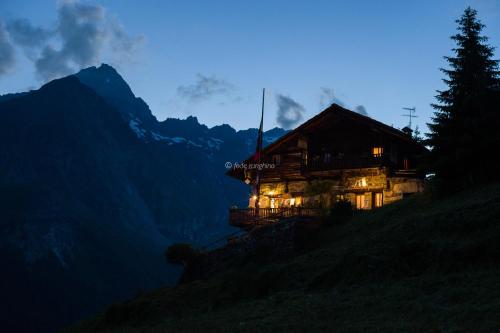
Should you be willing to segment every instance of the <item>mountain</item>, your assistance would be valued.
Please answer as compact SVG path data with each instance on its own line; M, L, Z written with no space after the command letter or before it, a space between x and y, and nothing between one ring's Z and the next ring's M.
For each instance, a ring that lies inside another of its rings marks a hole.
M0 257L4 266L1 283L0 321L2 332L48 332L96 312L111 302L130 297L138 292L174 282L180 273L177 268L166 265L163 255L165 248L173 242L187 241L202 244L231 232L227 222L227 208L234 204L245 204L248 193L247 187L225 176L224 162L239 160L251 153L254 148L257 130L237 131L226 125L209 128L194 118L157 121L144 101L134 96L128 85L112 67L104 65L85 69L75 75L52 81L35 91L0 97Z
M113 67L103 63L99 68L94 67L90 67L82 70L75 75L81 82L92 89L112 106L117 109L127 122L134 120L152 129L158 124L157 119L153 116L149 107L142 99L135 96L129 86Z

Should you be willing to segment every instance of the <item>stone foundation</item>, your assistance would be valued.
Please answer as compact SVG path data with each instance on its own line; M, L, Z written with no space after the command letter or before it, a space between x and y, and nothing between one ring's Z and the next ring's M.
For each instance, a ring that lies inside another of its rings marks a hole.
M423 180L414 178L388 176L386 169L374 168L366 169L348 170L338 171L334 174L329 174L327 178L309 181L296 181L261 184L260 193L260 208L275 208L296 206L317 207L328 207L340 199L349 200L355 207L363 209L373 209L375 204L375 193L381 193L383 206L401 199L406 195L423 191ZM251 197L248 207L255 207L255 197Z

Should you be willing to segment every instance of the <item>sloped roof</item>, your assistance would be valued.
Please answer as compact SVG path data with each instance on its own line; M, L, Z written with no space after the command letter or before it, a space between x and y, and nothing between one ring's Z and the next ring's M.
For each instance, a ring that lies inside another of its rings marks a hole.
M394 128L374 119L349 110L342 107L337 104L333 104L320 113L305 122L292 131L291 131L263 149L263 153L271 151L276 147L296 136L304 130L309 128L322 121L327 115L335 114L341 117L349 118L355 121L362 122L373 127L389 135L393 136L410 144L425 149L425 148L400 130Z
M308 120L293 130L289 132L274 142L265 147L262 152L263 155L270 153L284 143L297 137L307 130L312 128L322 122L326 118L333 115L346 119L350 119L357 122L363 123L384 133L400 140L414 147L418 151L424 152L428 150L424 146L417 142L400 130L385 124L372 118L344 108L337 104L332 104L323 111ZM252 155L244 161L247 163L251 161ZM226 174L231 175L233 170L229 170Z

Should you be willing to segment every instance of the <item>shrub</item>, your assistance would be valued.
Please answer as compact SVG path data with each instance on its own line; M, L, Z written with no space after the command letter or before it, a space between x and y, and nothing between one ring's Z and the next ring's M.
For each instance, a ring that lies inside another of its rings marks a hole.
M336 222L341 222L346 220L353 216L354 212L351 202L348 200L339 200L333 204L330 208L329 214L328 218L323 220L328 224L332 224Z
M168 247L165 253L165 257L167 261L172 264L185 266L190 263L199 256L200 253L196 250L189 244L185 243L177 243Z
M349 217L353 215L353 208L351 202L348 200L340 200L336 202L332 206L331 210L331 214L334 216L345 217Z

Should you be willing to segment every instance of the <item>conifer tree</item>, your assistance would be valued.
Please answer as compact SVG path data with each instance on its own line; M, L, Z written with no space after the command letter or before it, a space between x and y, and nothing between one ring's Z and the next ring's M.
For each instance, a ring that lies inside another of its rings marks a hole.
M438 91L436 98L439 104L431 104L436 111L429 126L428 143L432 148L431 159L432 163L431 167L446 188L450 189L463 187L467 183L474 179L476 171L473 166L480 162L477 148L484 136L484 119L491 119L483 113L493 112L488 101L490 94L499 88L499 81L498 60L493 60L494 48L486 44L488 38L481 35L484 26L477 17L477 11L469 7L464 12L460 19L456 20L458 33L451 37L456 43L456 48L452 49L456 55L452 57L445 57L449 65L449 69L440 69L447 77L443 80L447 86L448 90Z

